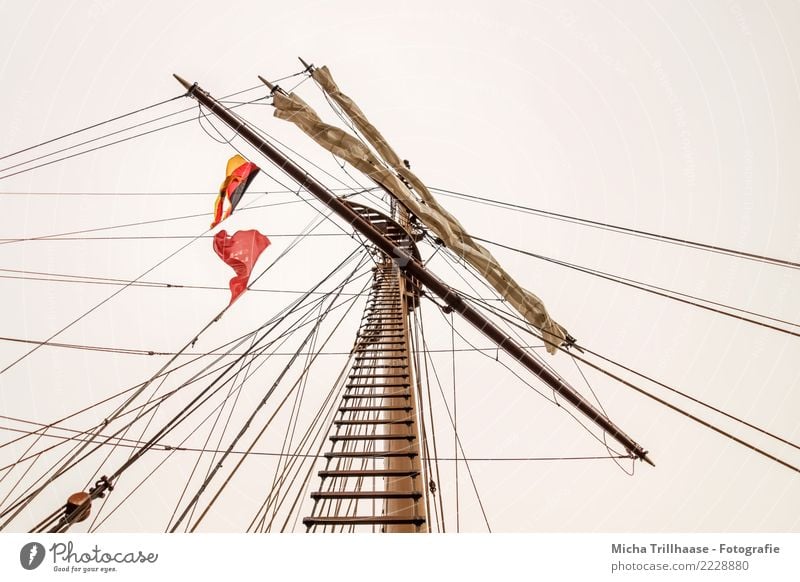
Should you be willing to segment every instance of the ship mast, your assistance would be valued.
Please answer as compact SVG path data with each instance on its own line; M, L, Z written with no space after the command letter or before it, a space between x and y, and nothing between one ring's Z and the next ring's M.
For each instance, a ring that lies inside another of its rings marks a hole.
M355 209L353 205L339 198L311 175L266 141L241 118L236 116L203 89L175 75L176 79L187 89L187 95L195 99L296 182L347 222L384 254L376 270L375 283L393 298L399 298L399 315L402 321L402 335L404 350L396 360L383 356L377 363L387 371L404 359L400 374L406 374L410 393L411 370L408 355L408 292L410 281L432 293L543 382L570 403L627 450L631 457L653 464L645 450L570 386L549 370L511 337L463 300L461 296L429 270L409 248L403 246L373 223L368 215ZM418 452L408 448L400 450L402 438L388 440L388 453L406 453L402 455L391 454L385 457L383 473L377 475L374 469L370 476L383 476L387 481L387 492L418 493L414 479L420 479ZM390 530L421 531L426 520L417 497L413 496L408 500L400 496L385 500L385 518L390 517L393 511L404 516L395 524L384 518L382 525ZM414 427L414 438L408 440L418 442L418 423L414 422L404 406L394 410L386 410L389 419L387 433L391 434L405 426ZM402 222L408 222L408 217L401 205L394 204L392 214ZM348 473L320 473L330 477L367 477L367 473ZM321 525L324 521L306 521L306 526ZM386 334L388 321L377 326ZM312 516L306 520L323 519Z
M242 119L236 116L199 86L174 75L177 80L187 89L187 96L194 98L297 183L345 220L387 256L392 258L405 274L417 280L452 309L480 331L484 335L576 408L619 443L634 457L653 464L645 450L570 386L549 370L511 337L475 309L466 303L460 295L420 262L378 231L370 222L361 216L320 182L266 141Z
M352 362L337 411L329 433L330 449L324 454L326 465L318 474L321 479L320 488L310 495L314 502L311 514L302 521L309 531L353 531L380 527L383 532L416 533L428 531L427 494L420 456L422 414L417 404L415 372L412 364L409 328L409 313L419 304L419 287L403 273L391 259L376 250L377 262L374 268L370 294L352 352ZM400 222L371 208L348 202L349 206L388 238L415 257L418 253L407 220Z

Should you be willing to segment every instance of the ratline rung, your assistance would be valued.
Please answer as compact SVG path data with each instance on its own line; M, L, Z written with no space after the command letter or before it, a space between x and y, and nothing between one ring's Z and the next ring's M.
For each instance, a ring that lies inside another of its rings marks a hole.
M344 412L374 412L405 411L409 412L413 409L411 406L405 405L407 406L373 406L375 407L365 406L341 407L337 411Z
M336 491L324 492L311 492L312 499L416 499L422 498L422 493L418 491L400 492L376 491Z
M368 434L364 435L333 435L328 438L333 442L342 441L358 441L365 440L363 441L397 440L415 440L416 436L412 434L385 434L381 435L377 434Z
M402 457L414 457L418 456L418 452L415 450L410 450L408 451L354 451L332 452L323 453L325 457L330 459L335 458L379 458Z
M308 517L303 519L303 523L308 527L316 525L412 525L421 526L425 523L425 519L419 516L407 517L383 516L334 516L332 517Z
M365 470L322 470L317 473L322 478L334 478L367 477L414 477L418 476L420 472L416 470L392 469L367 469Z
M362 420L352 419L334 420L334 424L338 426L376 425L383 425L404 424L409 425L414 423L414 419L410 417L400 419L366 419Z

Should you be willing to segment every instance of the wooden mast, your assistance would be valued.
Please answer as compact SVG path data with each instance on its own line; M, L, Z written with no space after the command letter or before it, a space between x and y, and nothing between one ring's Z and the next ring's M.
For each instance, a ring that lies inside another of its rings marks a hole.
M376 531L406 533L428 532L426 488L420 460L421 414L417 405L415 374L410 348L409 313L419 304L419 287L403 273L389 257L383 255L373 269L373 279L370 293L352 351L352 361L337 411L328 435L329 448L325 455L324 469L318 472L321 487L310 495L314 503L310 515L302 519L309 531ZM376 210L351 202L346 203L401 248L418 257L412 233L398 222Z
M390 441L389 449L398 453L387 458L387 466L394 468L414 471L417 477L413 479L406 477L387 480L386 488L388 492L404 491L417 486L419 490L426 492L423 497L411 500L390 497L385 502L386 515L396 515L408 517L415 515L426 515L424 498L427 494L427 486L422 472L420 456L421 436L420 432L422 412L417 404L415 390L415 376L418 372L414 367L411 355L409 322L410 310L419 300L418 289L392 261L388 256L384 256L384 262L391 267L392 284L397 290L398 305L401 315L401 331L404 351L401 355L403 359L397 359L393 365L405 367L409 389L409 406L416 417L410 417L407 412L399 410L391 411L390 416L394 421L389 427L389 433L399 433L404 417L414 422L406 423L415 438L411 443L404 444L400 441ZM407 211L395 202L392 206L392 216L406 232L411 232ZM427 520L415 529L408 525L399 525L387 526L386 532L427 532L430 524ZM403 450L408 450L413 446L417 455L399 456Z

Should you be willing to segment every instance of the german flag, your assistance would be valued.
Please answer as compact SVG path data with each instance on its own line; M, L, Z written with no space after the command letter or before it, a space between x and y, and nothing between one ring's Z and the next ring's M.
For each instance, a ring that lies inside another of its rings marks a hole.
M214 206L214 219L211 225L212 229L232 214L248 187L259 171L258 167L237 154L228 160L226 171L226 177L221 186Z

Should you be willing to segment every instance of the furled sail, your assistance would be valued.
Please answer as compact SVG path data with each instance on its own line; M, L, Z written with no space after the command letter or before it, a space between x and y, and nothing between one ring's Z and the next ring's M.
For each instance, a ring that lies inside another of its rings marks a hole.
M341 108L381 157L376 156L369 147L356 137L339 128L323 122L314 110L298 96L277 91L273 93L276 117L292 122L321 146L351 165L388 190L402 203L450 249L480 271L490 284L531 324L541 331L548 352L552 353L569 338L566 330L551 319L542 301L534 294L520 286L500 265L490 252L471 238L460 223L449 212L443 208L418 177L402 163L399 157L353 101L339 90L326 66L314 70L312 75L322 88ZM417 193L421 201L412 194Z

